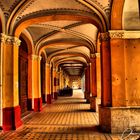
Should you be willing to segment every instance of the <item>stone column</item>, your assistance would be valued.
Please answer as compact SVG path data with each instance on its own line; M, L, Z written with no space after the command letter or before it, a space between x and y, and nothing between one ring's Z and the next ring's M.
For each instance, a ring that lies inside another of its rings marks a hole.
M101 128L101 130L107 132L111 132L111 120L110 115L111 117L110 110L107 109L110 108L111 108L112 102L111 85L111 63L110 40L109 34L108 32L106 33L101 33L100 36L101 46L100 50L101 56L101 105L99 107L99 124Z
M53 67L52 78L53 76L52 80L53 80L52 84L53 82L53 90L51 94L52 94L52 98L55 99L54 95L55 97L56 87L56 68Z
M50 83L51 81L50 72L51 74L50 69L50 64L46 63L45 74L46 75L45 79L46 83L45 81L46 85L45 88L46 92L45 93L47 97L46 102L48 103L46 104L51 104L51 94L50 90L51 86Z
M20 126L22 125L21 118L21 109L19 105L19 101L18 84L18 48L20 44L20 40L17 38L12 36L4 35L6 34L1 34L1 46L3 53L2 51L3 56L1 58L3 59L3 63L2 68L3 69L2 74L2 96L3 118L3 125L2 127L4 131L6 131L16 129Z
M101 41L101 102L102 106L107 107L107 106L111 106L112 104L111 86L111 61L110 46L110 40L109 33L107 32L105 33L101 33L100 37Z
M32 87L34 87L33 83L34 85L33 78L33 60L34 62L33 57L34 56L30 55L28 57L28 97L27 104L28 110L33 110L34 106L34 99L33 94L34 88Z
M87 66L84 70L85 74L85 85L84 98L86 99L87 87Z
M96 75L96 55L92 54L91 57L90 62L91 60L90 71L90 78L91 76L90 81L90 88L92 95L90 98L90 106L91 110L96 111L96 104L97 90Z
M90 103L90 64L88 64L86 72L86 73L85 77L86 75L86 81L85 81L87 85L86 98L88 103Z
M41 111L42 109L42 105L41 90L41 84L40 69L40 63L41 57L37 55L32 55L33 73L32 72L33 85L32 90L33 96L32 94L34 103L33 110L36 111Z
M58 69L56 69L54 75L55 76L54 79L54 99L56 100L58 97Z
M60 67L59 78L59 88L61 91L62 87L62 69Z
M100 57L100 53L96 53L96 74L97 88L97 92L96 105L96 112L98 112L98 105L101 104L101 64Z

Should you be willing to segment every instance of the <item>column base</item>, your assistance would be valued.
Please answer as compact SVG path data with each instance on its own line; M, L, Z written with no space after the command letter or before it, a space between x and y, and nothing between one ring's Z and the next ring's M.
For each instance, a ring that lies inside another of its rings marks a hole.
M58 92L54 92L54 99L57 100L58 98Z
M22 125L21 116L21 110L20 106L15 106L17 107L11 107L3 108L3 126L2 127L4 131L15 130Z
M100 127L103 132L116 133L121 133L127 128L134 128L137 130L135 131L140 131L140 107L103 107L99 106L99 123Z
M96 112L96 97L90 97L90 110Z
M37 112L42 110L42 98L34 98L34 111Z
M51 104L52 103L52 99L51 94L47 94L47 104Z

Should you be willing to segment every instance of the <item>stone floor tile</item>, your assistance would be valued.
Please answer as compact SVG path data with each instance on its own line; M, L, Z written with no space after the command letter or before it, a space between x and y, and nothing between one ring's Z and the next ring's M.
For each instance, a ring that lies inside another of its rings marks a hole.
M97 126L98 126L98 114L90 111L90 105L86 103L82 91L78 90L75 90L73 96L71 97L59 97L57 101L50 105L45 106L41 112L33 112L29 115L28 116L23 118L23 126L16 130L17 131L4 132L0 131L0 140L119 140L119 135L112 135L108 134L100 133Z

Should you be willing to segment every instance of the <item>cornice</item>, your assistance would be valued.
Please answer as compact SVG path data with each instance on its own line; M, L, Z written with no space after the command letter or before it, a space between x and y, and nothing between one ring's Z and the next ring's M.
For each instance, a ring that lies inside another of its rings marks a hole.
M101 43L103 41L109 41L110 39L109 32L104 32L106 33L100 33L100 39Z
M139 39L140 37L140 31L133 31L119 30L110 30L109 33L111 39Z

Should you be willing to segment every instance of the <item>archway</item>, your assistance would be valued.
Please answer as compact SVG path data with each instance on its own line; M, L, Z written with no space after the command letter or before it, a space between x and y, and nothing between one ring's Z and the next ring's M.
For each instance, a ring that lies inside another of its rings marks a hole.
M21 108L21 112L22 114L26 112L28 110L28 106L27 102L28 98L28 50L27 45L24 39L22 38L20 38L21 42L21 46L19 48L19 104Z

